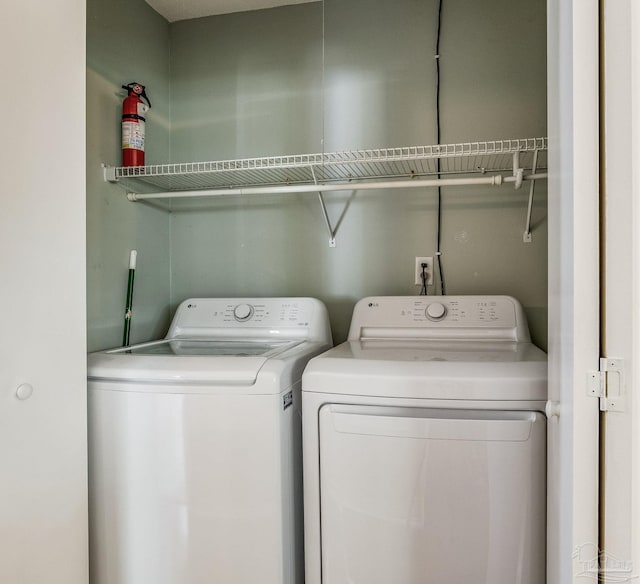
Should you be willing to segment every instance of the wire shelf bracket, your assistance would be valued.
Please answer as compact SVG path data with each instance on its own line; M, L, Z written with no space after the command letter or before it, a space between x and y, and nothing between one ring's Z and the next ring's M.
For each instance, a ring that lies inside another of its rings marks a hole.
M336 236L337 226L333 227L330 220L325 202L322 191L318 191L318 195L321 208L326 226L329 233L329 247L336 247ZM314 184L318 185L318 181L315 173L313 167L310 167L311 173L313 178Z
M534 194L535 186L535 180L531 180L529 187L529 195L525 228L523 235L523 243L532 243L531 225L532 211ZM532 165L532 174L536 174L538 155L538 151L535 151L534 153Z

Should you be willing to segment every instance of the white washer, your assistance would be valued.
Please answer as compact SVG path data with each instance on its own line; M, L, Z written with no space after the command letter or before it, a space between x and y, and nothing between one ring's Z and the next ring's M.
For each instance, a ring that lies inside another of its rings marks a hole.
M321 302L308 298L279 298L275 299L189 299L180 305L164 340L89 355L90 562L91 584L209 584L213 582L244 584L301 584L303 580L300 388L302 371L309 359L332 346L327 311Z
M523 310L516 300L507 296L367 297L355 306L348 341L311 360L303 376L303 426L306 584L543 584L545 580L546 474L546 422L547 370L546 355L531 343Z

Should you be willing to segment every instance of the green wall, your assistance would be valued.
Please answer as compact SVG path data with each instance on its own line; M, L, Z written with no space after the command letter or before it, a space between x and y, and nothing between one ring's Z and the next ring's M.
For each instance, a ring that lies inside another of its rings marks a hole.
M173 162L253 157L316 151L321 150L322 118L322 2L316 2L275 9L240 13L178 22L171 25L171 56L172 136Z
M436 143L434 65L437 0L397 0L389 3L366 0L327 0L317 3L179 22L171 25L172 115L172 160L232 158ZM413 283L414 257L436 253L436 189L417 191L348 191L326 195L330 217L339 224L336 248L330 248L316 194L230 198L207 204L199 202L172 214L172 307L187 296L314 295L329 306L336 341L345 338L354 301L366 295L418 293ZM544 0L446 0L440 45L442 142L546 136L546 20ZM542 180L537 188L532 244L522 243L528 188L515 192L512 186L443 188L442 255L448 294L512 294L524 303L536 341L546 347L546 185Z
M118 163L119 85L137 78L148 85L154 107L148 121L148 163L222 159L435 143L435 64L436 0L334 0L167 24L141 0L127 1L127 10L144 12L143 31L121 30L125 3L89 0L89 180L89 305L90 349L120 343L128 250L137 247L140 260L136 283L134 334L137 340L163 335L170 312L182 299L192 296L310 295L322 299L329 307L336 342L345 337L354 302L366 295L419 293L413 282L414 257L436 253L436 189L326 193L329 216L338 227L336 248L330 247L317 195L275 195L187 202L167 213L148 205L127 203L120 188L101 181L100 162ZM546 20L544 0L445 0L440 51L442 143L546 135ZM546 183L536 185L533 244L522 243L528 188L515 191L512 186L443 188L442 255L448 294L512 294L524 304L536 343L546 348L547 282ZM130 37L140 44L139 60L125 68Z
M122 342L123 320L130 249L138 250L138 268L136 274L131 340L135 342L161 336L166 332L169 316L170 282L170 218L168 214L150 207L129 203L121 186L104 183L101 165L105 163L116 166L120 164L120 126L121 104L124 94L120 86L135 80L147 85L153 107L148 116L147 133L147 156L150 161L168 160L170 156L170 97L169 24L142 0L87 0L87 237L88 349L95 350L117 346Z

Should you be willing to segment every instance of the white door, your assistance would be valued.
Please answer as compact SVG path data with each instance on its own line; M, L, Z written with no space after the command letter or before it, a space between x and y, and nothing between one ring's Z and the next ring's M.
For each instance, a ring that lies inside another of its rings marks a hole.
M636 0L611 0L604 3L604 138L603 228L604 232L603 255L603 332L602 355L611 360L622 373L610 373L610 392L621 396L613 400L614 407L603 413L602 485L603 495L599 549L600 567L606 582L636 582L640 577L640 400L638 394L640 378L640 239L638 235L640 227L640 7Z
M456 410L333 404L321 407L319 417L322 578L325 583L382 584L457 584L468 581L477 584L545 584L546 420L542 413L523 411Z
M548 0L548 121L549 143L549 398L552 404L548 426L549 449L548 454L549 489L548 506L548 584L592 583L597 575L590 571L591 564L583 559L585 552L591 561L598 539L598 401L586 394L586 372L599 366L599 215L598 203L599 133L599 27L599 4L597 0Z
M2 322L0 333L0 507L0 582L8 584L84 584L87 580L85 316L85 113L85 0L31 0L27 2L3 2L0 24L0 72L3 82L0 100L2 114L0 192L0 299Z

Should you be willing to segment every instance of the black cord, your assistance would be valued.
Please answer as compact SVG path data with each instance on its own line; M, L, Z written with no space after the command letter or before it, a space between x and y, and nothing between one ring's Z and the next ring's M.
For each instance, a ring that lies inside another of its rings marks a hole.
M422 271L421 274L422 286L421 290L420 295L428 295L427 288L427 275L426 271L427 265L426 263L422 263L421 266Z
M441 138L440 105L440 45L442 14L442 6L443 0L439 0L438 5L438 21L436 39L435 60L436 58L436 122L437 144L440 144ZM436 256L440 282L441 295L446 295L445 281L442 264L441 255L441 238L442 216L442 194L441 187L438 185L437 190L438 196L437 211ZM441 165L440 158L437 158L437 177L441 179Z

